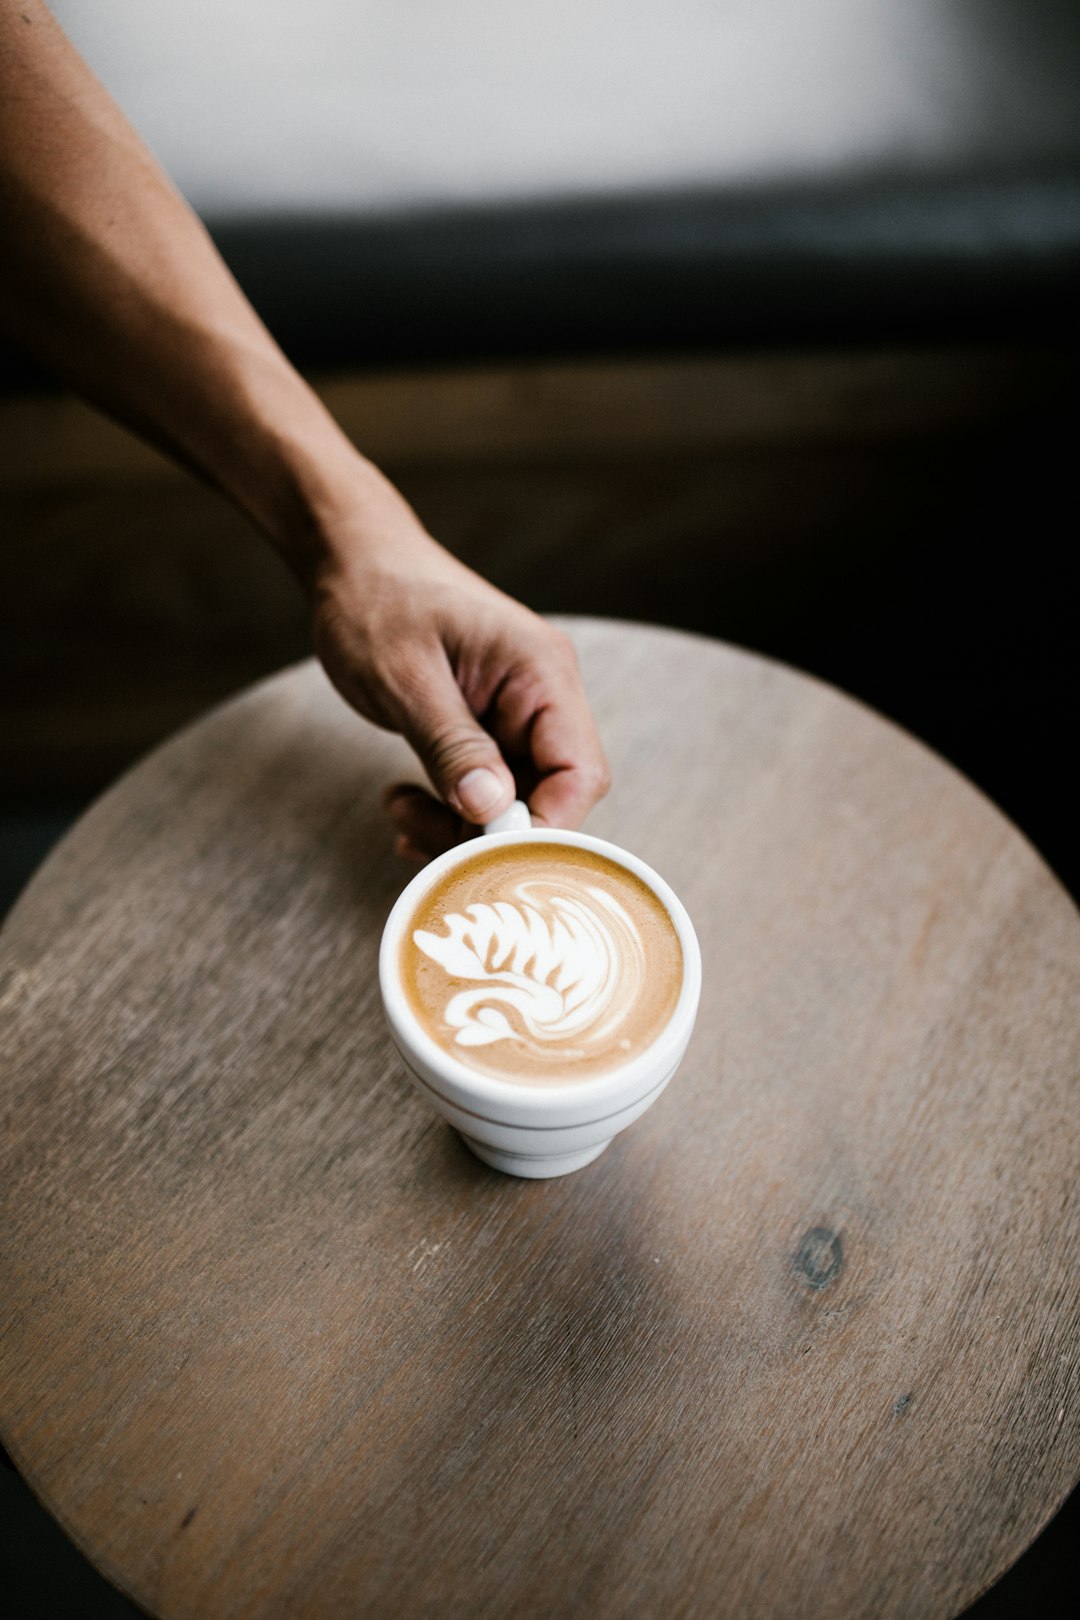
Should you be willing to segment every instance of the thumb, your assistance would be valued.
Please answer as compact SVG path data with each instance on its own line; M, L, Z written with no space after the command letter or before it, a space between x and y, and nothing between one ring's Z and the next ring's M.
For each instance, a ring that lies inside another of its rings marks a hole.
M436 669L413 691L410 710L401 729L418 755L439 795L461 816L475 824L490 820L509 806L516 794L515 781L495 742L474 717L450 671Z

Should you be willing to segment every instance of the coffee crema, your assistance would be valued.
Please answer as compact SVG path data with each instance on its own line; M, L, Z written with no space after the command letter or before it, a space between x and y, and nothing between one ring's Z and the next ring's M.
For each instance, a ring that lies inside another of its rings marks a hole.
M423 895L404 930L399 950L400 978L412 1013L423 1030L448 1054L483 1074L500 1079L537 1083L588 1079L618 1067L645 1050L663 1030L674 1010L682 987L683 959L679 935L665 907L647 884L618 863L592 851L540 839L483 850L451 869Z

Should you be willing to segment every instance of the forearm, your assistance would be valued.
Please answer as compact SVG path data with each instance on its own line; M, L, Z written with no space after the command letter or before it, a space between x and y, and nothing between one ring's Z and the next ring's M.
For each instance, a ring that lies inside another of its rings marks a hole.
M312 549L369 490L376 503L387 495L384 480L360 458L306 384L285 359L236 285L202 226L38 0L0 0L0 325L78 390L189 464L247 511L302 573Z
M392 801L402 852L429 855L506 807L516 785L504 753L525 760L531 811L540 823L575 825L607 787L606 767L570 644L562 634L476 576L434 542L396 490L354 449L266 332L193 215L38 0L0 0L0 322L76 388L184 460L221 488L262 526L311 590L316 647L333 682L360 714L409 738L440 799L412 790Z

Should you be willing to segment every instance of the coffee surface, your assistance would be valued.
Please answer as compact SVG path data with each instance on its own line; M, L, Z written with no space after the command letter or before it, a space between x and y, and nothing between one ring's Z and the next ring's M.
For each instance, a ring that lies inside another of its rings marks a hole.
M531 1083L588 1079L619 1066L646 1049L664 1028L674 1010L682 986L683 958L678 934L664 906L646 884L623 866L591 851L539 840L483 850L445 875L421 898L404 932L400 948L400 973L410 1008L424 1030L450 1055L487 1076Z

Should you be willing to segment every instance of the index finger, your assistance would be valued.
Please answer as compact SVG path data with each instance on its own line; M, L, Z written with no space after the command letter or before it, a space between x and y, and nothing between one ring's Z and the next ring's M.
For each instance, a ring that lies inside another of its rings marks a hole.
M580 680L561 682L558 691L545 699L533 717L528 747L539 779L527 802L533 818L552 827L577 828L597 801L607 793L612 779L593 716Z

